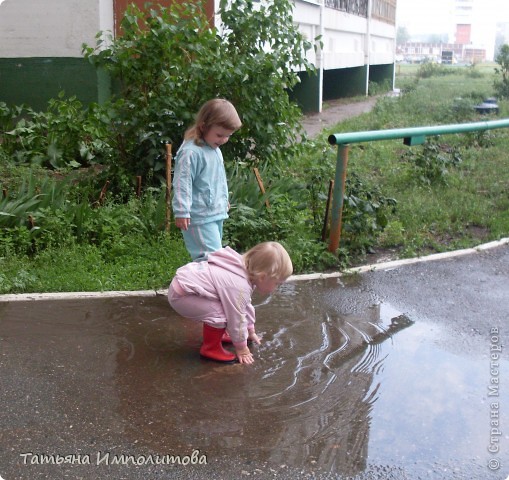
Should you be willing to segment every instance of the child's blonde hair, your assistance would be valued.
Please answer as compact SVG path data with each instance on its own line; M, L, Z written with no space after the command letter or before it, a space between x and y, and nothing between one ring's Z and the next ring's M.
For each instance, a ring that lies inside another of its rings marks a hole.
M204 137L213 125L217 125L226 129L235 131L241 128L242 123L235 108L232 103L225 99L217 98L208 101L202 106L196 116L194 124L186 131L184 136L185 140L194 140L196 144L201 145L204 143Z
M268 241L258 244L249 250L243 255L245 266L251 280L255 279L263 275L275 280L283 280L289 277L293 272L293 266L289 255L282 245L277 242Z

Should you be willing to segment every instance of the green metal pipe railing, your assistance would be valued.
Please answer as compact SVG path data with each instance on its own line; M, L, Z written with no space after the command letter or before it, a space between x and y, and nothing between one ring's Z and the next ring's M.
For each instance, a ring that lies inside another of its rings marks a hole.
M328 137L328 142L332 145L338 145L338 151L334 184L329 245L329 251L335 253L339 247L340 242L343 204L349 148L347 144L369 141L389 140L402 138L405 145L412 146L424 143L427 136L435 136L445 134L463 133L509 127L509 119L480 122L422 127L405 128L373 131L365 131L333 134Z

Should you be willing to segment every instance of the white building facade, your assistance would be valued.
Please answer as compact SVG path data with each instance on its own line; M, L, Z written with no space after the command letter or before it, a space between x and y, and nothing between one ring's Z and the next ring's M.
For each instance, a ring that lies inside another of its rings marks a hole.
M95 35L100 31L118 32L118 24L128 3L135 3L142 8L146 0L0 0L0 100L10 104L24 103L43 108L49 98L55 98L63 89L67 96L75 95L84 102L101 101L109 97L108 79L95 72L82 55L82 44L95 45ZM304 111L321 111L323 100L355 95L367 95L369 82L393 82L396 38L396 0L295 0L294 22L309 41L321 35L323 48L309 54L309 60L317 67L318 75L312 77L302 74L302 82L294 93ZM217 12L220 0L209 0L204 4L207 12ZM175 0L165 0L156 2L166 6Z
M316 102L310 109L320 111L323 100L346 96L368 94L369 82L390 82L392 89L393 82L396 42L396 0L295 0L294 20L303 34L309 39L321 35L323 46L310 61L314 63L319 72L317 89L321 90Z

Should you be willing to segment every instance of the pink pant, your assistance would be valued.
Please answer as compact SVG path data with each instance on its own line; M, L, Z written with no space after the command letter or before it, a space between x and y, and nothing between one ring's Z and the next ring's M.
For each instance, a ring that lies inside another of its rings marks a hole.
M226 328L227 319L220 301L191 294L186 294L182 289L176 280L173 280L168 291L168 300L173 309L180 315L189 319L206 323L217 328Z

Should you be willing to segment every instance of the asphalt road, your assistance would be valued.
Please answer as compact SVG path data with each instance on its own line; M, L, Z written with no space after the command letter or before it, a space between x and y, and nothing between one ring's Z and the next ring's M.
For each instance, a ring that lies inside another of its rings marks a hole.
M214 365L198 360L199 332L172 312L162 292L129 293L121 292L92 296L0 296L0 475L4 480L67 479L270 479L424 479L505 480L509 474L509 381L508 355L509 323L509 246L506 240L488 248L364 267L352 274L294 277L281 292L256 307L264 344L256 350L254 367Z

